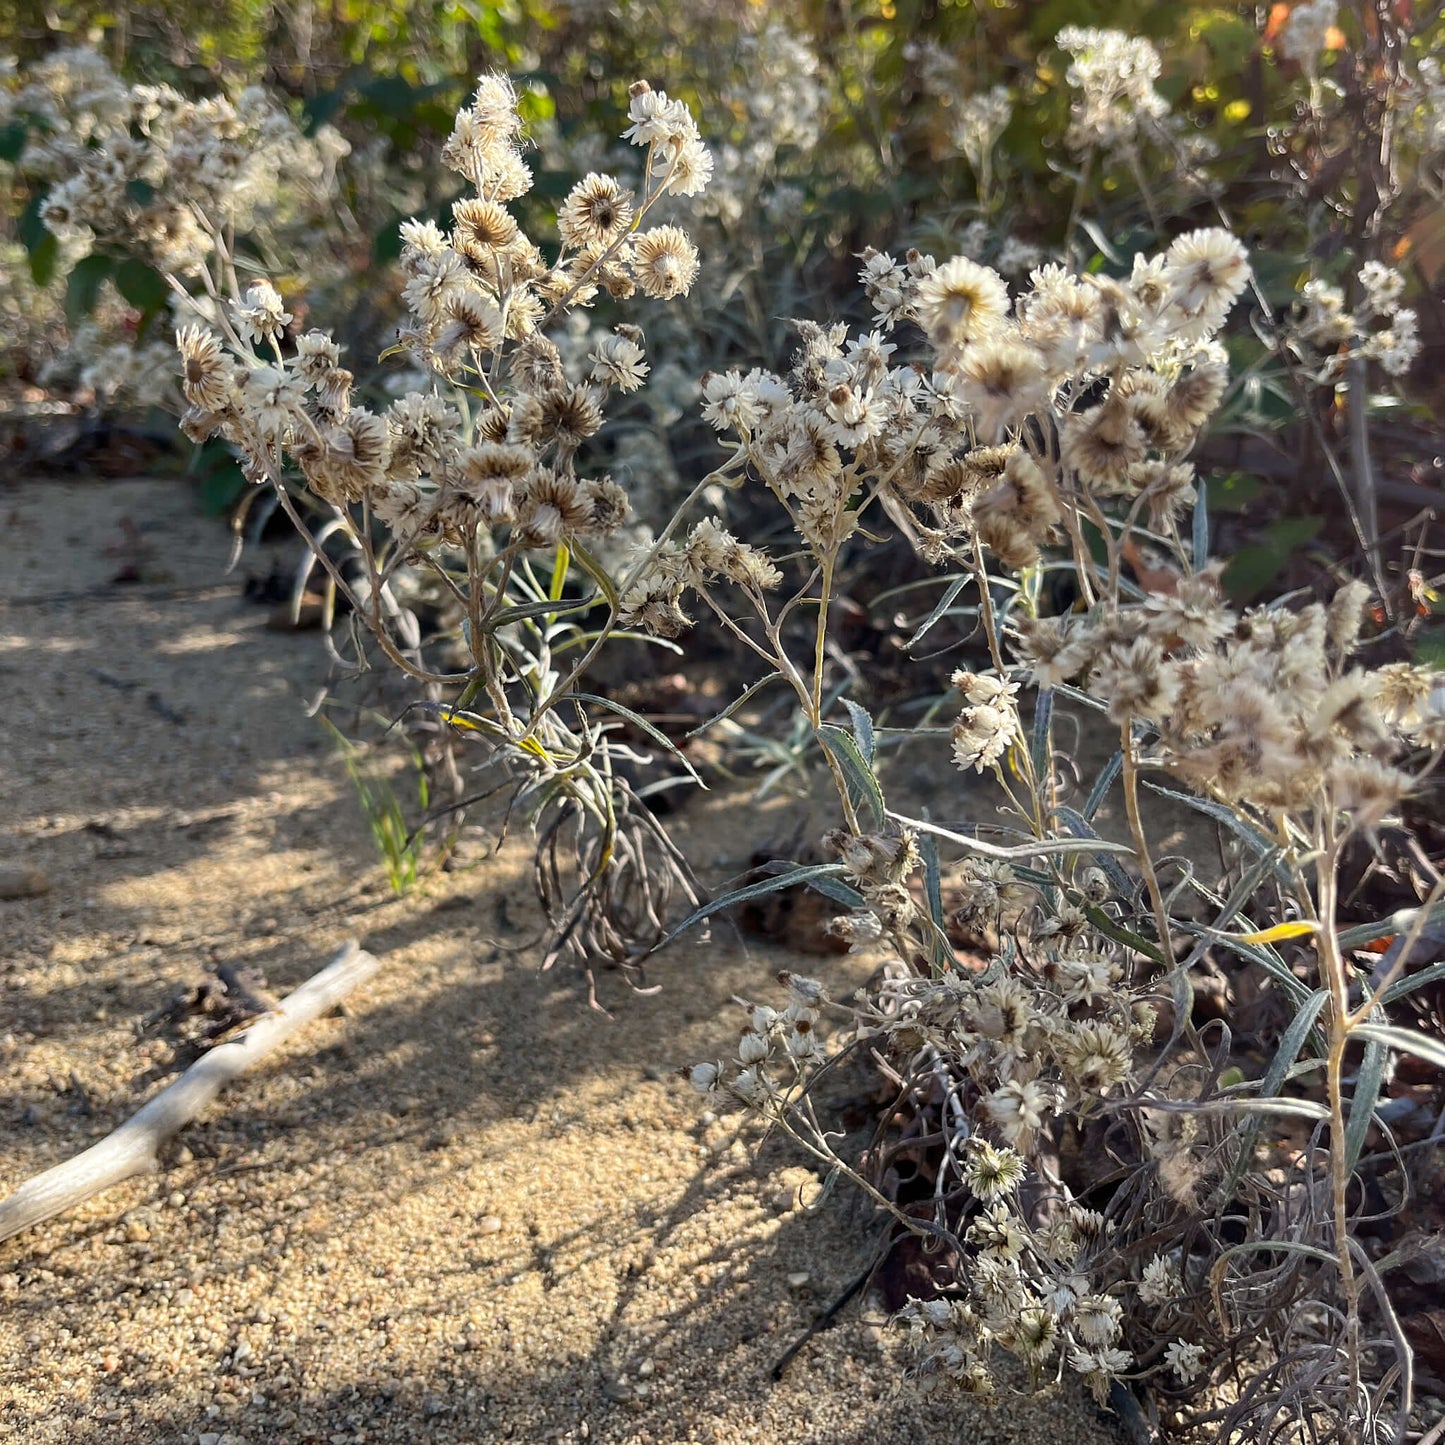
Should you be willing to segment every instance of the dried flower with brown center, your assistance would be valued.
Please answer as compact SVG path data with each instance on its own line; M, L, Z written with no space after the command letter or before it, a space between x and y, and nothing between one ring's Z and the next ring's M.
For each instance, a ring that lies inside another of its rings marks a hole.
M633 271L645 295L653 299L668 299L688 293L697 275L699 264L697 251L684 232L676 226L664 225L644 232L637 238L632 261Z
M568 195L557 215L558 232L565 248L576 248L591 245L605 246L626 231L632 220L633 212L631 196L613 176L591 172L577 183Z
M184 367L182 390L190 405L211 412L219 412L229 404L235 394L234 367L215 334L191 324L177 333L176 342Z

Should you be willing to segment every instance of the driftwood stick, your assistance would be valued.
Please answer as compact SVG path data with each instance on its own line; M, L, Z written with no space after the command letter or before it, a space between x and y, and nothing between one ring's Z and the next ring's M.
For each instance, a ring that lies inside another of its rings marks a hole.
M235 1039L211 1049L121 1126L86 1151L26 1181L0 1204L0 1241L69 1209L121 1181L159 1168L159 1147L204 1110L224 1087L252 1068L300 1028L328 1011L380 968L379 960L352 940L331 963L290 994Z

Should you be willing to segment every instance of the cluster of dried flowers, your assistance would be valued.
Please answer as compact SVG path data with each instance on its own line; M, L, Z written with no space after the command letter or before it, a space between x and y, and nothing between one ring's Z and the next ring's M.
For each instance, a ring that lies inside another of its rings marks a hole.
M1343 835L1381 820L1445 746L1445 709L1435 673L1406 664L1359 671L1353 661L1369 594L1352 583L1328 603L1234 611L1180 523L1196 500L1192 451L1229 387L1220 330L1251 279L1246 248L1227 228L1193 229L1117 276L1033 263L1021 287L972 256L864 253L860 280L875 317L871 329L801 320L790 367L709 373L701 412L727 448L709 479L770 493L802 543L792 558L770 557L713 517L674 520L610 573L589 551L623 527L629 495L589 463L608 399L638 392L652 371L640 330L625 323L587 338L568 327L599 298L684 296L698 277L698 252L679 226L653 216L665 196L698 196L714 168L687 108L641 82L632 88L627 139L641 156L637 182L591 170L556 209L556 243L534 241L510 206L532 190L515 91L488 75L459 115L442 158L468 185L447 226L412 220L402 228L405 320L397 345L425 380L378 411L362 404L331 335L297 330L287 300L265 279L241 289L225 251L228 228L266 198L266 177L329 162L254 96L192 104L158 88L127 88L78 60L25 101L69 117L31 158L56 177L44 218L71 247L126 230L167 273L195 277L194 317L178 331L188 437L222 436L284 498L291 471L366 555L372 603L403 561L431 570L469 625L470 671L443 677L388 649L416 677L490 698L488 726L520 747L561 690L548 660L502 662L484 638L532 548L576 554L616 604L614 622L673 639L691 624L683 605L693 596L796 691L802 715L824 739L826 634L836 572L872 508L883 512L927 562L971 576L992 666L958 673L952 757L961 771L993 772L1015 807L1012 849L944 833L966 851L947 871L956 909L998 941L983 971L960 968L919 880L922 828L887 812L827 748L846 823L824 840L856 902L834 931L895 956L879 988L841 1009L847 1036L872 1048L910 1088L926 1079L946 1118L936 1218L904 1220L968 1261L951 1296L907 1309L921 1383L993 1393L992 1347L1017 1353L1036 1375L1071 1369L1103 1399L1117 1377L1150 1371L1186 1386L1217 1363L1201 1343L1159 1337L1175 1298L1203 1292L1208 1258L1123 1247L1124 1222L1073 1197L1051 1152L1053 1122L1149 1108L1135 1060L1155 1039L1160 972L1172 962L1171 926L1129 790L1137 889L1097 840L1065 835L1050 752L1026 747L1021 686L1091 701L1117 728L1126 791L1152 766L1248 819L1298 858L1336 857ZM733 1058L697 1065L690 1080L779 1124L828 1165L846 1168L811 1109L810 1084L833 1050L821 1025L840 1009L815 981L789 976L784 1007L751 1006ZM1068 146L1136 158L1144 143L1188 149L1157 92L1158 52L1117 32L1069 29L1058 36L1077 95ZM1397 273L1365 266L1356 313L1319 282L1306 291L1297 344L1404 369L1416 344ZM1190 1121L1146 1149L1159 1195L1183 1204L1204 1178ZM989 90L960 105L954 141L980 171L1009 118L1009 95ZM1070 559L1081 602L1068 616L1043 616L1038 575L1048 553ZM808 608L817 614L812 657L792 656L783 625ZM578 764L597 744L597 731L558 742L544 767ZM765 31L757 49L777 75L796 63L783 36ZM611 801L593 776L584 804L607 816Z
M963 702L951 738L958 767L992 772L1015 803L1019 831L1046 857L1068 830L1048 820L1058 780L1036 775L1017 702L1021 683L1091 698L1118 728L1126 775L1159 767L1302 849L1331 847L1341 831L1377 824L1445 745L1445 708L1435 672L1404 663L1364 672L1351 666L1370 594L1350 583L1328 604L1232 611L1222 597L1219 565L1198 560L1177 524L1196 498L1189 453L1226 392L1229 372L1217 334L1250 278L1245 247L1225 229L1191 231L1117 278L1043 265L1014 297L1000 274L966 257L866 255L861 275L878 327L851 337L845 326L798 323L801 343L788 374L731 372L704 379L705 415L731 451L719 472L765 485L793 522L813 576L791 602L772 603L783 574L772 561L709 522L653 558L628 595L629 620L672 634L686 624L680 602L692 590L808 697L806 667L782 649L780 622L821 577L820 614L839 550L877 503L933 563L958 562L975 577L994 668L954 675ZM849 1040L867 1042L911 1089L940 1093L947 1137L931 1228L963 1259L948 1298L916 1303L905 1312L923 1382L992 1394L991 1347L1004 1346L1039 1373L1068 1367L1102 1398L1119 1375L1166 1373L1180 1390L1205 1371L1205 1346L1179 1338L1142 1363L1134 1353L1156 1328L1166 1273L1201 1293L1208 1259L1140 1259L1106 1217L1079 1205L1050 1157L1050 1120L1095 1118L1132 1094L1139 1051L1154 1039L1159 974L1102 921L1151 930L1157 959L1171 929L1157 891L1131 898L1097 865L1017 875L1007 860L972 855L951 876L960 915L992 926L1001 949L982 974L956 967L921 899L919 835L904 819L868 828L851 823L824 840L862 904L833 928L857 947L878 943L908 962L847 1013ZM693 1087L730 1096L834 1165L841 1165L809 1104L824 996L821 986L791 977L787 1009L753 1008L733 1058L693 1069ZM1057 547L1072 553L1083 603L1072 615L1043 617L1027 577ZM1161 1195L1188 1199L1205 1171L1185 1156L1204 1141L1186 1129L1158 1134L1152 1147ZM1010 606L991 615L987 555L1024 577ZM731 616L719 580L734 584L754 618ZM1105 541L1102 561L1084 543L1085 523ZM1147 838L1136 836L1135 856L1150 879Z
M87 253L97 238L124 238L128 250L153 262L159 269L183 275L193 272L215 248L214 229L249 226L258 212L285 209L319 214L329 202L335 166L350 147L333 127L321 126L313 137L304 135L277 101L259 87L248 87L235 96L190 100L168 85L127 85L95 51L82 48L60 52L28 70L22 85L0 91L0 123L24 119L27 139L15 165L33 184L49 186L40 215L72 261Z
M190 282L214 258L219 238L263 230L273 239L288 228L329 223L335 214L336 169L350 146L332 126L304 135L279 101L258 86L241 90L235 97L187 98L168 85L128 85L96 51L83 47L59 51L0 84L0 125L20 137L10 168L33 198L56 253L45 269L63 279L93 251ZM116 291L112 277L98 287L88 315L68 328L52 290L35 299L50 318L41 335L14 337L25 353L14 365L46 385L78 384L91 389L101 404L134 407L176 404L166 345L136 332L137 309ZM0 260L0 294L28 295L28 265L19 255Z
M1355 278L1359 300L1351 311L1343 288L1314 277L1301 287L1299 312L1289 338L1322 382L1330 383L1339 379L1352 356L1378 363L1387 374L1399 378L1408 372L1421 351L1417 311L1402 304L1406 287L1405 278L1395 269L1373 261L1363 264Z
M815 556L833 555L859 523L858 498L877 497L906 523L929 561L969 558L975 536L1009 568L1036 563L1041 545L1065 535L1076 515L1118 498L1166 533L1193 499L1192 468L1183 457L1223 395L1228 373L1214 336L1249 274L1242 246L1217 229L1182 236L1163 256L1137 259L1129 278L1082 277L1060 265L1039 267L1013 304L1002 276L970 259L869 253L860 277L874 307L878 329L850 338L846 326L798 322L802 342L787 378L765 370L714 374L704 379L704 418L734 441L723 472L748 470L770 488ZM629 618L673 634L683 591L719 573L746 585L767 585L750 549L740 543L725 566L712 566L680 546L659 557L634 586ZM895 327L914 320L932 343L931 367L896 359Z
M358 502L391 531L404 554L446 545L473 554L502 528L523 548L608 536L627 516L628 496L609 476L579 476L578 452L601 427L608 393L635 391L649 373L640 330L623 324L597 342L585 376L568 376L548 326L598 296L668 298L687 293L698 271L697 253L685 233L672 223L643 228L641 222L663 194L694 195L707 183L712 162L685 107L642 83L634 88L626 138L646 151L643 191L635 196L610 175L591 173L576 184L556 214L559 247L549 260L507 207L533 184L518 141L522 125L511 83L489 75L458 118L443 158L468 184L472 193L455 203L449 231L427 220L404 223L401 263L409 318L398 343L431 381L427 389L408 391L379 414L352 402L352 379L332 338L317 330L289 338L291 316L269 282L256 282L209 326L192 325L178 333L188 411L181 425L196 440L218 433L238 447L254 480L279 477L289 456L316 496L341 508Z

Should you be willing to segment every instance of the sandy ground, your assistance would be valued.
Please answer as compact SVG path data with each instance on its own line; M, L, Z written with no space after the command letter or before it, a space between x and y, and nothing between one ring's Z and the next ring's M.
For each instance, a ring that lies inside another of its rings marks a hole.
M185 1134L164 1168L0 1246L0 1439L26 1442L582 1441L633 1442L1109 1442L1114 1426L1073 1390L987 1412L898 1392L899 1349L875 1302L852 1308L774 1384L771 1366L870 1259L867 1217L840 1192L811 1214L796 1205L818 1182L784 1146L742 1140L668 1071L726 1050L737 1029L732 994L770 998L776 969L791 964L845 989L868 971L859 960L804 960L718 936L674 948L657 971L660 995L635 998L611 980L612 1023L589 1011L575 974L537 972L537 915L521 847L392 899L338 757L303 706L324 675L318 635L275 631L223 573L228 538L178 483L44 481L0 489L0 868L41 870L51 891L0 906L0 1192L92 1143L128 1116L193 1057L175 1024L140 1034L138 1022L225 963L253 963L278 993L311 975L351 935L384 958L383 974L246 1078ZM759 820L738 794L688 806L678 832L705 845L713 882L741 865Z

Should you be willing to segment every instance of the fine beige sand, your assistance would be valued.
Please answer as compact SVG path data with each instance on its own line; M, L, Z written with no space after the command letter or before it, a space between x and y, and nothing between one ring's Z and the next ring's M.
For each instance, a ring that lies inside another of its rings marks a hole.
M1105 1445L1116 1431L1073 1386L988 1412L897 1389L902 1353L875 1300L855 1304L774 1383L773 1363L868 1263L875 1234L865 1211L840 1190L809 1213L819 1180L785 1144L740 1138L670 1071L727 1050L738 1026L733 996L772 998L776 970L794 965L845 992L869 972L861 959L800 959L718 930L675 946L657 967L658 996L631 996L614 976L600 980L614 1020L592 1013L575 972L538 973L538 922L523 839L394 900L337 755L305 707L326 669L318 634L275 631L223 573L229 539L180 482L36 480L0 489L0 870L38 870L50 891L0 904L0 1193L101 1138L189 1063L203 1017L139 1024L223 964L253 964L277 994L296 986L353 936L384 959L383 972L334 1015L302 1032L184 1133L161 1173L132 1181L0 1246L0 1439L32 1445L397 1441L842 1442ZM689 803L676 830L713 884L742 866L764 820L745 793Z

